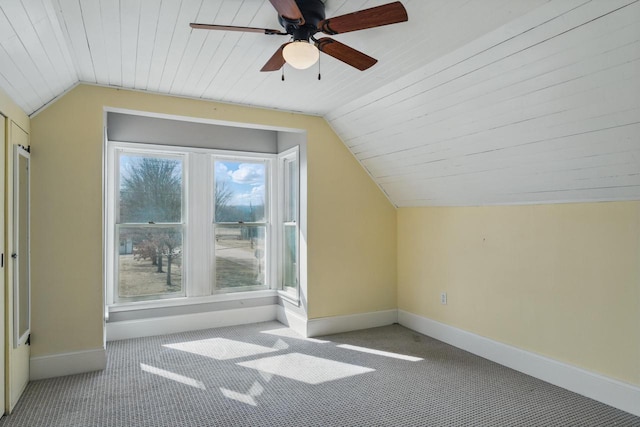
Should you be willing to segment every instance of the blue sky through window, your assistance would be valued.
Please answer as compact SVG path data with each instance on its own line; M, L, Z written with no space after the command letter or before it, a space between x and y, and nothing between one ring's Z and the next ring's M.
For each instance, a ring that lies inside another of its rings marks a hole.
M250 163L243 161L215 161L215 175L216 185L224 185L232 191L233 195L229 202L229 206L263 206L265 203L265 184L266 180L265 176L266 170L264 162L254 163Z

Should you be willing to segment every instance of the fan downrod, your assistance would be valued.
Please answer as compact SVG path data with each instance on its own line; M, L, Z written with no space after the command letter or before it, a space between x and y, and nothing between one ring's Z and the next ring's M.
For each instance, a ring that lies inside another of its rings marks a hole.
M325 5L323 0L296 0L296 3L304 19L304 24L300 25L297 21L292 21L282 16L278 16L279 22L288 34L292 35L294 41L302 40L307 41L318 31L318 24L325 19Z

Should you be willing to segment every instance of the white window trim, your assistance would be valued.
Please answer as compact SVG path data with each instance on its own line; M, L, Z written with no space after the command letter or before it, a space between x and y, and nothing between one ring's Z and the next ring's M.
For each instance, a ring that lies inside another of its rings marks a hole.
M287 292L278 292L279 284L279 224L275 216L280 209L276 208L280 195L274 186L279 182L278 175L277 159L284 154L298 151L297 146L280 154L259 153L151 144L132 143L119 141L106 141L106 160L105 175L106 193L105 202L106 209L105 220L105 283L105 292L107 312L111 312L225 301L274 296L280 293L282 297L295 304L299 304L300 284L298 280L298 295L295 299ZM190 281L195 273L193 269L194 262L192 258L196 252L193 242L186 238L189 227L201 227L211 236L213 225L213 194L207 194L204 201L207 205L207 209L190 209L188 202L183 203L183 228L185 243L183 253L188 262L183 264L183 284L185 288L185 295L146 300L118 302L115 297L116 261L115 253L118 192L117 185L119 168L116 160L118 150L134 153L142 153L146 156L155 151L160 155L173 155L184 156L183 188L185 199L192 192L190 184L204 178L208 182L213 182L213 167L199 168L190 167L195 161L192 154L206 154L211 165L215 159L253 159L265 161L268 169L267 182L269 205L265 211L266 219L266 231L271 236L269 240L271 254L268 267L268 288L249 290L239 292L227 291L215 291L215 271L212 266L214 254L209 244L202 255L209 261L208 275L209 280ZM193 220L205 222L197 225ZM206 174L199 173L206 169Z
M208 296L171 298L141 301L126 303L114 303L108 307L108 311L112 313L171 307L182 306L187 306L232 301L261 298L273 297L279 295L276 289L268 289L267 290L251 291L228 293L221 293L213 294Z
M283 230L285 206L284 205L286 201L285 192L286 192L284 174L284 165L286 160L295 159L297 167L296 216L296 256L297 260L296 277L297 285L294 292L283 289L283 263L278 262L276 271L277 275L276 279L278 294L281 298L294 305L299 306L300 302L301 289L300 270L300 217L301 213L300 208L300 191L301 185L300 150L297 145L277 155L278 165L277 163L278 183L278 197L275 203L278 203L277 216L277 235L274 241L277 245L276 248L279 260L284 251Z
M189 188L189 178L185 172L189 170L189 157L178 147L152 145L107 141L107 147L108 163L114 167L106 170L107 191L106 204L107 208L106 219L106 262L107 266L106 275L106 306L117 304L135 304L152 301L184 298L187 294L184 288L181 295L170 295L148 300L144 299L127 301L118 301L114 284L117 277L117 267L116 259L113 255L116 249L119 208L119 182L118 173L120 169L118 152L124 152L134 154L141 154L151 158L155 154L159 157L174 157L183 161L183 192L182 217L183 239L186 239L186 218L188 214L188 207L185 202ZM189 255L188 245L183 245L183 256L188 259ZM183 284L190 278L188 272L183 269Z
M241 153L216 150L220 153L211 158L210 171L215 171L215 161L221 160L232 161L241 161L248 158L254 158L260 160L266 160L265 164L266 168L265 179L265 200L266 204L265 211L265 219L264 223L245 223L246 225L265 226L265 241L269 243L268 247L264 248L269 252L266 255L268 262L264 264L267 270L266 281L268 285L266 289L261 286L256 286L237 288L215 290L215 269L211 269L210 281L212 289L212 295L219 295L256 292L266 290L272 290L276 288L278 261L277 252L273 252L276 247L274 240L274 217L278 210L276 206L278 194L273 188L274 183L278 182L276 165L277 155L273 154L251 153ZM211 211L209 216L210 232L210 236L216 224L221 225L234 225L235 223L213 223L213 199L209 203ZM214 253L211 253L210 264L215 264ZM209 182L213 182L212 176Z

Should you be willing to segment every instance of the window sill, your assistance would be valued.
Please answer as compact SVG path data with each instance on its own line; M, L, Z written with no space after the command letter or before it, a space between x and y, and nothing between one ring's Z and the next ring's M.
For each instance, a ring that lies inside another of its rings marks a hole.
M108 312L112 313L139 310L151 309L202 304L218 302L241 300L256 298L271 297L281 295L277 290L260 290L258 291L251 291L231 293L222 293L209 296L195 297L183 297L159 300L122 303L113 304L108 306Z
M277 290L277 295L283 300L297 307L301 306L300 305L300 300L298 296L295 296L288 292L280 290Z

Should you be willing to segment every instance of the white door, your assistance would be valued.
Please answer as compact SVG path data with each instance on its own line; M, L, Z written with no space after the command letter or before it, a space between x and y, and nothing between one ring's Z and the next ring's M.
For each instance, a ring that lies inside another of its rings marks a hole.
M13 122L10 122L6 154L7 182L6 188L9 193L5 199L10 206L6 211L8 215L7 221L10 231L5 236L7 252L11 258L7 263L5 281L8 292L6 301L8 326L6 330L9 336L5 342L8 358L5 382L9 385L5 391L5 399L6 413L11 413L27 385L29 377L30 339L29 341L30 325L29 223L29 153L20 147L29 147L29 135Z
M5 247L5 217L4 213L5 209L5 179L6 165L5 167L6 133L6 118L0 114L0 339L0 417L5 411L5 390L7 386L5 379L5 347L6 343L5 328L5 270L4 266L6 262Z

